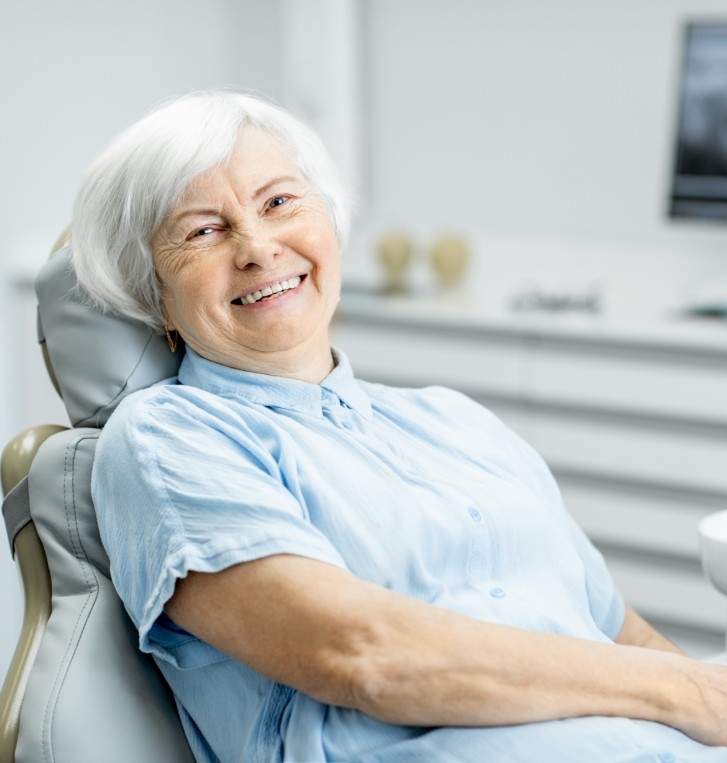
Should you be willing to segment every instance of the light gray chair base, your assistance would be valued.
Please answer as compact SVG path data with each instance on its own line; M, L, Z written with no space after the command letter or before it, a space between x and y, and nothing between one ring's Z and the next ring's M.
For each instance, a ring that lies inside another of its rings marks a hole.
M23 642L16 658L21 668L13 673L16 686L8 688L6 717L18 716L15 763L35 763L46 760L56 763L148 763L180 763L193 760L181 728L174 701L151 659L137 651L137 636L108 577L108 561L99 539L90 497L90 472L99 429L83 428L55 433L41 444L28 473L28 493L33 522L25 526L15 538L16 552L23 553L21 545L35 542L23 540L20 535L37 528L53 587L49 618L43 627L42 605L31 637ZM35 590L28 598L41 598ZM38 545L30 554L38 557Z

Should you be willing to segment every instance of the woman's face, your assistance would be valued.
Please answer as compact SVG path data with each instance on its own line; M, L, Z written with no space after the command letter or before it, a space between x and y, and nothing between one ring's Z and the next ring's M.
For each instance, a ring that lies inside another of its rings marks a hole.
M231 367L320 381L331 368L328 327L340 295L340 268L338 244L324 203L295 165L287 148L276 138L258 129L246 130L228 162L195 179L151 239L153 258L162 293L162 309L169 330L176 329L188 345L205 358Z

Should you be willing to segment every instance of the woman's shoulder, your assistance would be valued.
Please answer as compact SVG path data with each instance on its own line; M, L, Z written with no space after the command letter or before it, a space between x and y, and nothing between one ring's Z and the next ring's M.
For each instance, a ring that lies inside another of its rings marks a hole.
M445 386L430 386L418 388L397 387L379 384L363 382L370 397L373 409L381 416L423 429L442 438L453 436L460 441L468 440L481 443L495 443L501 451L517 452L519 458L527 453L529 459L532 450L498 415L485 405L462 392Z
M433 427L451 428L456 427L459 434L468 428L479 434L488 433L502 437L507 437L509 433L507 428L489 408L461 392L445 386L409 387L398 387L381 384L364 382L364 387L370 398L373 410L386 418L392 418L398 421L426 422Z
M184 437L206 430L219 430L221 421L229 423L238 414L225 398L194 386L181 384L173 378L142 390L129 394L112 414L102 433L102 440L121 439L136 441L170 437Z
M174 379L169 379L147 388L136 391L126 396L121 402L110 418L109 423L113 422L118 425L121 421L132 422L142 419L146 420L149 415L158 413L170 407L181 412L187 408L200 408L213 404L219 404L213 395L198 388L181 384Z
M394 404L402 404L425 410L440 411L465 410L487 416L492 415L486 407L478 403L463 393L448 387L436 385L421 387L407 387L393 386L372 382L360 381L373 403Z

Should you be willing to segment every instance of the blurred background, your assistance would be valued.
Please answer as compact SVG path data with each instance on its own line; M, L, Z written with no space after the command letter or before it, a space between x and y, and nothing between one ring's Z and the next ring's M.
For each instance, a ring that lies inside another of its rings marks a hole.
M4 442L25 426L44 422L65 423L67 418L45 375L36 343L32 278L67 222L81 171L116 133L164 99L198 88L235 86L267 95L313 125L330 148L356 198L357 212L351 244L344 256L345 285L355 304L348 315L366 331L366 312L379 311L376 294L385 278L376 252L383 237L404 236L413 253L406 275L413 316L439 310L427 253L435 239L446 234L464 242L469 256L455 323L450 305L441 312L450 327L496 324L514 333L507 314L523 306L548 307L555 301L596 300L599 314L587 320L645 336L656 317L727 302L727 226L669 214L678 131L686 21L727 20L724 0L371 0L130 0L118 5L90 0L5 0L3 45L0 50L4 97L0 130L0 206L4 219L0 266L2 298L0 439ZM9 551L0 551L0 591L15 613L0 623L0 675L4 674L20 624L20 596ZM697 575L696 551L685 553L654 551L664 569ZM721 611L691 633L704 650L717 645ZM711 348L707 364L713 369L727 346L725 323L699 345ZM702 507L717 508L725 494L719 485L693 485ZM407 322L401 296L394 296L393 323ZM587 336L581 330L579 350L588 353ZM664 326L652 329L664 343ZM723 606L710 598L707 608Z

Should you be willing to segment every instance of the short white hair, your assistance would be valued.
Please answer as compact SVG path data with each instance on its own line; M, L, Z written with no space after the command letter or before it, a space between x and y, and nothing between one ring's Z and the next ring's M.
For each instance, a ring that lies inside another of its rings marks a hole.
M223 163L235 148L243 131L251 127L264 130L278 138L290 150L294 162L326 204L333 229L342 249L347 241L350 223L350 205L333 162L320 140L311 129L283 109L259 97L226 90L191 93L163 104L121 133L90 166L84 175L76 198L71 225L73 262L80 285L101 309L113 311L147 324L157 331L164 330L159 287L153 265L150 239L191 182L204 172Z

